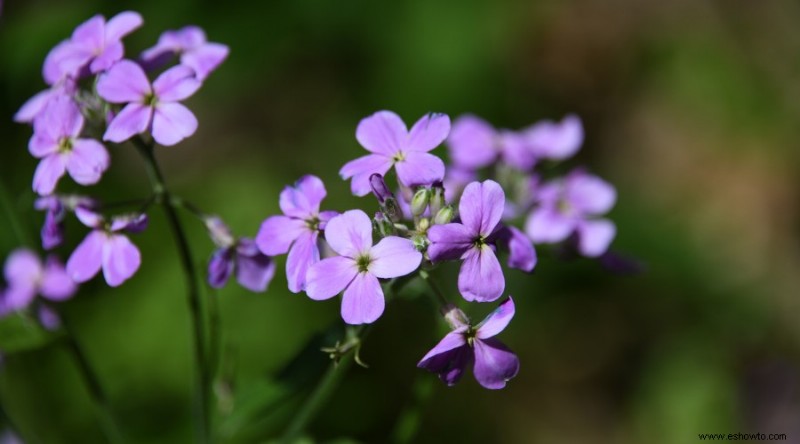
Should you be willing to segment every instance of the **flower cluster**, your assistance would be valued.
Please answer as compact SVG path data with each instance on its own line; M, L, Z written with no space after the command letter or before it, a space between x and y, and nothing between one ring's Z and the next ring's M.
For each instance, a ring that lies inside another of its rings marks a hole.
M505 292L505 275L499 256L506 255L507 267L532 272L538 259L533 243L566 242L590 258L604 253L615 234L612 222L596 218L609 210L616 199L613 187L579 169L562 178L546 178L536 167L545 161L563 160L575 154L583 140L582 126L577 117L569 116L560 123L543 122L521 131L497 130L476 116L463 116L452 125L447 114L428 114L419 119L409 130L401 118L391 111L380 111L363 119L356 128L355 138L369 154L346 163L339 172L355 196L375 195L380 210L371 218L359 208L341 212L319 211L327 191L319 177L305 176L280 194L280 207L284 214L265 219L255 241L263 254L273 256L287 253L286 274L291 292L304 292L313 300L326 300L341 294L341 316L347 324L367 324L377 321L386 308L385 282L415 274L427 278L428 272L445 262L461 263L456 286L464 301L481 303L498 301ZM473 363L477 382L490 389L501 388L518 373L518 357L493 337L507 326L514 314L513 300L509 297L480 324L473 326L461 310L444 301L442 311L453 330L419 362L419 366L438 374L450 386L458 381L467 365ZM431 151L446 142L452 163L448 165ZM397 179L397 194L385 180L392 169ZM519 229L513 224L521 217L527 218Z

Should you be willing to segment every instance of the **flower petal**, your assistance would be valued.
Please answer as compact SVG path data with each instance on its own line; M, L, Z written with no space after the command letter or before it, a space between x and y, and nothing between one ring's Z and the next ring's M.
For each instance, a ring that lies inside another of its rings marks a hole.
M96 87L98 94L107 101L113 103L142 102L145 97L152 93L152 89L149 80L141 67L137 64L129 60L122 60L109 69L106 73L99 76Z
M310 267L306 276L306 292L309 298L316 300L323 300L331 298L343 291L353 280L358 272L355 262L349 258L338 256L321 260Z
M87 208L81 207L76 207L74 211L76 216L82 224L90 228L99 228L104 222L103 216Z
M4 265L4 276L9 286L26 286L35 287L37 282L41 278L43 271L42 263L39 258L33 251L26 249L17 249L8 256Z
M473 232L486 237L493 233L503 214L505 203L505 195L502 188L498 183L491 180L487 180L481 183L479 182L474 182L467 185L462 195L459 205L459 213L463 224Z
M505 300L476 327L476 337L480 339L486 339L494 336L503 331L510 322L515 313L515 305L512 298L510 296Z
M416 366L438 374L440 379L449 386L451 386L458 382L464 374L466 367L470 365L473 358L473 352L467 345L463 335L463 331L453 331L445 336Z
M124 52L124 45L118 41L106 44L104 50L96 57L92 60L89 66L89 70L93 75L101 72L106 71L123 58Z
M516 355L498 340L491 338L485 340L477 339L473 341L474 346L475 362L473 370L476 380L484 387L490 389L500 389L505 387L507 381L516 376L519 370L519 361Z
M57 141L62 138L78 136L84 124L84 119L78 106L72 98L64 94L55 94L48 102L43 112L34 120L34 128L36 133L45 134L52 140Z
M153 111L152 108L138 103L131 103L126 106L116 115L107 128L105 133L102 139L118 143L125 141L137 134L145 132L150 124Z
M416 366L420 368L425 368L425 362L430 359L436 356L466 345L468 345L464 335L467 329L467 325L452 331L445 335L446 336L424 356Z
M208 43L188 52L184 52L181 58L181 63L191 68L196 72L198 79L202 81L222 63L227 57L229 53L229 48L225 45L217 43Z
M578 238L578 249L585 257L598 257L607 251L616 234L616 227L614 223L606 219L583 221L579 223L577 228Z
M187 108L181 104L177 103L161 103L156 107L153 119L153 127L152 131L153 137L159 144L166 146L171 146L176 144L185 138L191 136L196 131L198 124L197 120L193 113Z
M236 259L236 273L237 281L245 288L254 292L265 292L275 273L276 266L274 261L269 257L258 252L254 255L242 254L240 251Z
M63 265L54 257L49 257L45 265L44 271L40 285L40 292L42 296L48 299L56 301L65 300L71 297L76 291L77 287L75 283L70 277Z
M101 15L96 15L91 18L77 27L73 32L71 38L71 42L76 45L89 49L93 51L103 47L105 40L105 18Z
M496 131L489 123L475 116L467 115L458 118L454 123L447 140L450 156L454 164L463 169L474 170L490 165L497 158L498 152L495 146Z
M389 111L379 111L361 120L357 126L356 137L359 143L370 152L387 156L391 156L399 151L405 144L408 133L405 124L399 116L393 112Z
M234 267L234 263L232 259L233 253L230 248L218 248L212 255L209 261L207 269L207 280L210 286L218 289L224 287L233 272Z
M104 276L109 286L115 287L120 285L132 276L138 269L141 263L141 257L138 248L129 240L127 236L116 234L108 237L108 239L105 243L102 254L102 264Z
M525 231L534 243L554 243L562 241L568 237L575 229L577 225L577 220L573 217L566 216L554 208L548 207L542 207L533 211L526 222Z
M446 114L436 113L429 113L418 120L414 125L409 132L407 142L403 148L408 151L415 152L427 152L432 150L441 144L447 137L450 131L450 118Z
M582 214L591 215L598 215L606 213L612 208L616 201L616 190L612 185L596 176L578 170L568 176L565 183L565 198L567 202Z
M111 18L107 23L105 29L105 38L106 42L113 42L118 41L123 37L140 27L143 23L142 17L139 13L131 11L123 11Z
M184 100L192 95L199 89L202 84L197 78L195 72L192 68L182 65L177 65L163 72L153 83L153 90L158 99L164 102L172 102Z
M104 232L96 230L89 233L74 251L71 255L67 263L67 271L70 277L76 282L80 283L88 281L92 278L100 271L102 263L104 246L107 240L107 237Z
M369 177L373 174L378 174L385 175L391 167L393 162L391 157L380 154L373 154L360 157L347 163L340 169L339 174L342 179L347 179L352 178L351 187L352 193L357 196L365 196L371 192L371 188L369 182Z
M500 298L505 288L504 276L499 262L493 250L487 245L483 245L480 249L476 248L468 251L460 270L458 280L458 288L462 295L467 301L490 302Z
M288 254L286 266L286 272L289 290L294 293L298 293L305 290L307 285L307 276L309 268L320 260L320 252L317 245L318 233L310 231L305 231L297 238Z
M419 152L406 152L403 160L395 163L398 180L404 185L408 187L421 186L426 186L443 180L445 173L445 169L444 162L438 157L429 153Z
M262 224L256 238L256 242L260 250L267 255L273 256L287 253L293 242L304 233L310 231L304 221L284 216L279 215L267 218Z
M520 171L526 172L533 168L536 162L535 153L531 150L529 145L523 136L516 132L506 130L501 132L499 136L502 149L502 158L506 164Z
M514 268L529 272L533 270L537 262L537 255L531 240L522 232L516 228L511 226L502 228L498 241L509 251L508 266Z
M66 170L66 158L61 154L51 154L41 160L35 171L33 181L33 190L41 195L48 195L53 192L58 181L64 174Z
M357 274L353 280L345 290L342 299L341 314L345 323L353 325L366 324L372 323L382 315L385 307L385 301L383 291L377 278L369 272L362 272Z
M370 251L370 256L372 261L367 270L379 278L392 278L406 275L412 272L418 268L422 259L422 254L415 247L411 240L394 236L388 236L377 243Z
M536 156L554 160L562 160L571 157L579 150L584 138L584 134L582 124L579 118L574 115L567 115L559 124L551 121L543 121L536 124L523 132Z
M367 253L372 246L372 224L368 216L362 210L352 210L344 212L340 215L333 218L327 223L325 231L325 238L333 250L340 255L352 258L356 258L360 254Z
M29 123L34 121L38 114L44 110L48 102L53 96L53 90L47 89L36 94L26 101L15 114L13 117L13 121L19 123Z
M78 139L73 142L73 148L68 158L66 167L72 178L78 183L82 185L90 185L98 182L104 171L108 168L110 160L108 153L103 145L95 140L91 139Z
M428 237L431 242L427 251L431 261L436 262L447 260L456 260L461 258L465 252L471 248L475 239L475 234L462 224L456 223L441 225L434 225L428 229Z
M280 206L282 211L288 216L303 219L309 219L318 215L320 203L326 197L326 190L324 184L318 177L311 175L302 176L293 186L286 186L280 195Z

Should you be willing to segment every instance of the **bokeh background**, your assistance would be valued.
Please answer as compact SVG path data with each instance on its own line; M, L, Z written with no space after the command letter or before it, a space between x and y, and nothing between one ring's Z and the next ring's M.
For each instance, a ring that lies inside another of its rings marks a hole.
M146 25L125 40L131 56L154 44L162 31L196 23L206 29L209 39L230 45L230 58L188 102L201 122L197 133L181 145L157 150L172 190L221 215L238 234L254 235L264 217L276 213L280 188L308 172L322 177L328 188L327 208L373 208L371 199L355 200L336 173L341 165L362 153L353 135L357 120L379 109L393 109L410 122L427 111L479 114L499 126L514 128L575 111L585 121L586 143L575 160L618 186L619 200L611 215L620 229L613 248L645 263L645 274L617 277L590 260L563 261L544 254L534 274L506 273L519 312L501 339L520 355L522 370L505 391L486 391L469 376L452 389L414 366L444 330L428 298L403 297L389 307L366 342L361 353L370 369L353 366L308 433L321 442L693 443L699 433L786 433L790 442L800 442L800 159L797 143L800 133L800 5L789 0L755 2L743 0L646 2L634 0L498 1L198 1L6 0L0 21L0 170L5 208L0 213L0 257L23 243L36 248L42 215L32 210L31 178L36 162L26 151L30 128L12 123L11 116L27 98L44 87L39 71L46 52L91 15L133 9L143 13ZM139 274L117 290L93 280L62 311L100 375L127 436L134 442L167 443L192 441L190 325L179 264L161 211L153 212L151 229L135 238L145 257ZM320 352L286 364L338 318L338 303L316 303L286 290L281 258L279 271L267 294L250 294L234 284L210 296L218 300L223 334L223 377L217 427L227 442L264 442L279 433L327 362ZM32 443L104 442L87 392L61 340L24 347L5 337L0 383L2 410ZM112 147L112 168L91 193L110 201L147 196L144 167L131 146ZM197 262L203 267L213 248L200 224L187 217ZM73 223L68 244L57 251L65 258L83 234ZM455 297L455 282L441 278L444 289ZM13 231L11 213L22 228L22 239ZM489 308L472 307L472 315L481 318Z

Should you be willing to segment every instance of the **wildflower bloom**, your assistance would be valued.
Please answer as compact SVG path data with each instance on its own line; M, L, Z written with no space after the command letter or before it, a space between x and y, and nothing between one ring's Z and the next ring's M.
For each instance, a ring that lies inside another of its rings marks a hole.
M584 138L583 126L580 119L574 115L568 115L558 123L547 120L539 122L523 131L526 142L534 154L539 158L554 160L563 160L573 156L580 148Z
M450 121L447 115L434 113L422 116L408 132L406 125L398 115L390 111L380 111L360 121L356 131L356 138L363 147L372 153L349 162L342 167L339 173L343 179L352 179L351 188L354 195L364 196L370 192L369 177L375 173L383 175L394 165L401 184L407 187L419 185L429 185L443 179L445 171L444 164L440 158L428 153L444 141L450 130Z
M110 159L105 147L100 143L92 139L79 138L84 125L84 119L77 105L68 97L60 96L49 103L45 111L37 117L34 123L34 133L29 143L29 152L41 160L34 174L33 189L41 195L47 195L53 192L58 181L67 171L78 184L89 185L98 182L104 171L108 168Z
M490 389L500 389L505 387L507 381L515 377L519 369L519 361L516 355L503 344L493 337L504 330L514 316L515 308L513 301L511 296L503 302L477 326L472 326L461 311L453 306L447 317L454 329L449 333L432 349L424 356L417 366L437 374L450 387L459 381L467 367L472 365L475 378L484 387Z
M525 139L521 134L510 130L500 130L496 129L483 119L472 115L464 115L455 121L447 141L450 155L456 167L468 170L476 170L494 164L498 159L502 159L507 165L519 170L528 170L534 166L536 159Z
M180 56L180 63L191 68L196 72L198 79L203 80L227 58L230 49L224 44L208 42L204 31L196 26L187 26L178 30L172 30L162 33L156 45L144 51L140 58L143 64L148 67L158 67L170 57L176 54Z
M37 294L47 299L55 301L65 300L73 295L77 288L66 272L63 265L54 257L49 257L44 264L34 252L26 249L18 249L7 258L4 268L4 273L8 286L3 299L3 305L5 309L11 311L24 309L31 303Z
M42 245L44 249L49 250L59 246L63 241L64 223L67 212L72 211L79 206L89 209L96 207L96 202L89 198L81 196L65 196L49 195L37 199L34 203L34 208L40 211L45 211L45 220L41 230L41 235Z
M372 239L372 224L368 216L361 210L350 210L330 220L325 228L325 237L331 247L339 256L324 259L311 266L308 271L306 292L311 299L318 300L329 299L344 291L341 309L342 319L349 324L360 324L371 323L378 319L384 311L385 303L383 291L378 278L393 278L409 274L418 268L422 259L422 254L416 250L410 240L394 236L385 237L373 246Z
M275 264L271 258L261 253L253 240L245 237L237 239L233 236L227 226L217 217L208 217L205 222L214 242L219 248L213 253L208 266L208 283L215 288L222 288L234 272L238 281L243 287L255 292L264 292L275 274Z
M459 208L461 223L452 223L441 225L434 225L428 229L429 248L428 254L432 262L447 260L463 260L458 279L458 288L465 299L469 301L488 302L496 300L501 296L505 286L504 276L495 252L494 244L505 203L505 194L497 182L487 180L483 182L473 182L466 187L460 199Z
M102 139L118 143L124 141L137 134L143 133L152 127L153 138L161 145L171 146L192 135L196 131L198 123L193 113L179 102L193 95L201 85L194 72L190 67L179 65L166 70L151 84L142 68L137 64L129 60L122 60L100 77L97 83L97 93L109 103L126 104L110 123Z
M47 107L52 101L63 96L71 99L75 94L77 90L77 86L74 80L69 78L65 78L50 86L51 87L36 94L25 102L15 114L12 119L18 123L32 123Z
M586 257L596 257L602 255L608 248L616 233L616 226L609 220L595 218L611 210L616 200L615 188L601 179L582 170L575 170L563 179L552 181L542 186L538 192L538 207L532 211L525 225L525 231L535 243L556 243L566 239L573 234L577 234L578 251Z
M124 233L137 233L143 231L147 224L147 218L144 214L132 216L115 217L108 221L98 214L80 207L75 210L76 217L85 225L93 229L78 246L67 261L67 271L74 281L81 283L90 280L102 269L106 282L113 287L119 286L137 271L141 263L141 258L139 250L128 238Z
M299 179L293 187L288 186L280 193L280 205L283 215L271 216L264 221L256 237L256 245L265 255L274 256L288 253L286 271L289 290L296 293L306 289L306 273L310 266L320 260L320 251L318 245L319 232L325 229L327 222L339 213L331 211L320 211L320 205L327 193L322 181L317 176L307 175Z

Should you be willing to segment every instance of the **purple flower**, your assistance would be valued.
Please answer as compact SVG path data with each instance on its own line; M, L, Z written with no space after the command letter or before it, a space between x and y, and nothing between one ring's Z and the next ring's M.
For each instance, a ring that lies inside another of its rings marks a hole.
M387 236L373 246L372 239L372 225L368 216L361 210L350 210L330 220L325 228L325 237L331 247L339 256L324 259L310 267L308 271L306 292L311 299L318 300L329 299L344 291L341 309L342 319L349 324L359 324L372 323L380 317L384 310L385 303L383 291L378 279L393 278L409 274L418 268L422 259L422 254L416 250L410 240L394 236Z
M208 266L208 283L215 288L222 288L227 282L232 274L236 273L236 278L243 287L255 292L262 292L266 290L275 273L275 264L271 258L261 253L252 239L243 237L238 239L234 238L225 224L217 217L210 217L205 220L212 238L219 248L213 253Z
M531 169L536 162L536 158L523 136L516 132L508 130L498 130L482 119L472 115L467 115L458 118L454 123L452 130L447 140L450 155L453 162L458 168L469 170L476 170L490 165L501 159L508 165L516 169L524 171Z
M50 88L36 94L25 102L15 114L13 120L18 123L31 123L45 110L50 103L60 97L64 96L71 99L76 94L77 87L73 79L66 79L55 84Z
M369 177L375 173L383 175L394 165L400 182L407 187L432 184L443 179L445 171L444 164L440 158L428 153L444 141L450 131L450 121L448 116L443 114L427 114L417 121L409 132L399 115L389 111L380 111L360 121L356 131L356 138L361 145L372 153L349 162L343 166L339 173L344 180L352 178L351 189L356 196L364 196L370 192Z
M12 311L25 309L33 300L37 293L49 300L58 301L67 299L75 293L76 285L66 272L62 264L54 257L48 257L44 265L35 253L26 249L18 249L11 254L5 262L4 273L8 286L3 299L3 305L6 310Z
M94 139L79 138L84 124L84 119L77 105L67 96L59 96L48 104L46 109L36 119L34 125L34 133L29 143L29 152L41 160L35 172L33 182L33 190L42 195L47 195L53 192L58 181L67 171L78 184L90 185L98 182L109 165L110 159L105 147Z
M63 242L64 224L66 215L68 211L72 211L78 207L83 207L89 209L96 207L97 203L88 197L69 195L65 196L49 195L37 199L34 204L35 209L42 211L46 211L44 223L41 230L41 235L42 245L44 249L49 250L58 246Z
M530 273L534 268L537 262L537 256L534 247L529 239L523 232L516 228L511 226L503 226L497 233L497 243L509 252L508 265L513 268L519 269Z
M583 127L580 119L574 115L568 115L559 123L554 122L547 120L539 122L523 131L526 142L530 147L536 157L554 160L563 160L572 156L579 150L584 138Z
M578 237L578 249L583 256L594 257L602 255L608 248L616 233L615 225L607 219L595 219L595 217L606 213L612 208L616 200L615 188L601 179L582 170L575 170L563 179L552 181L542 186L538 193L538 206L530 215L526 223L525 230L529 237L536 243L554 243L563 241L575 232Z
M179 30L166 31L160 36L157 44L143 52L140 58L145 66L152 68L162 65L170 57L175 54L180 55L180 63L191 68L196 72L198 79L203 80L227 58L230 49L225 45L207 42L206 36L203 30L196 26L187 26Z
M505 195L499 184L490 180L482 182L473 182L466 187L460 201L459 208L461 223L453 223L432 226L428 231L429 241L428 254L432 262L447 260L463 260L458 279L458 287L464 298L468 301L488 302L496 300L502 295L505 285L503 273L495 253L494 243L505 204Z
M256 238L256 243L261 252L269 256L273 256L288 253L286 268L287 280L290 291L297 293L306 289L306 273L310 266L320 260L320 251L317 243L319 234L329 220L338 213L331 211L320 212L319 207L326 194L326 190L322 181L317 176L307 175L299 179L293 187L287 186L280 194L280 207L284 214L267 218L262 224Z
M93 229L76 248L67 262L67 271L74 281L81 283L90 280L102 269L106 282L113 287L119 286L137 271L141 263L141 257L138 249L122 232L138 233L145 229L147 222L147 218L144 214L111 218L110 222L105 221L100 215L89 210L80 207L75 210L76 217L85 225Z
M129 60L122 60L100 77L97 83L98 94L110 103L123 103L127 105L113 118L102 139L118 143L122 142L137 134L143 133L152 127L153 138L161 145L171 146L192 135L196 131L198 123L193 113L179 102L193 95L201 85L192 68L180 65L170 68L160 75L151 85L142 68L137 64Z
M437 374L449 387L459 381L467 367L472 364L475 378L484 387L490 389L500 389L505 387L507 381L516 376L519 370L519 361L516 355L503 344L493 337L503 331L514 316L515 308L513 301L510 297L503 302L479 324L474 327L467 322L465 316L454 306L451 311L459 311L457 316L448 316L448 320L453 324L454 330L449 333L432 349L424 356L417 366Z

